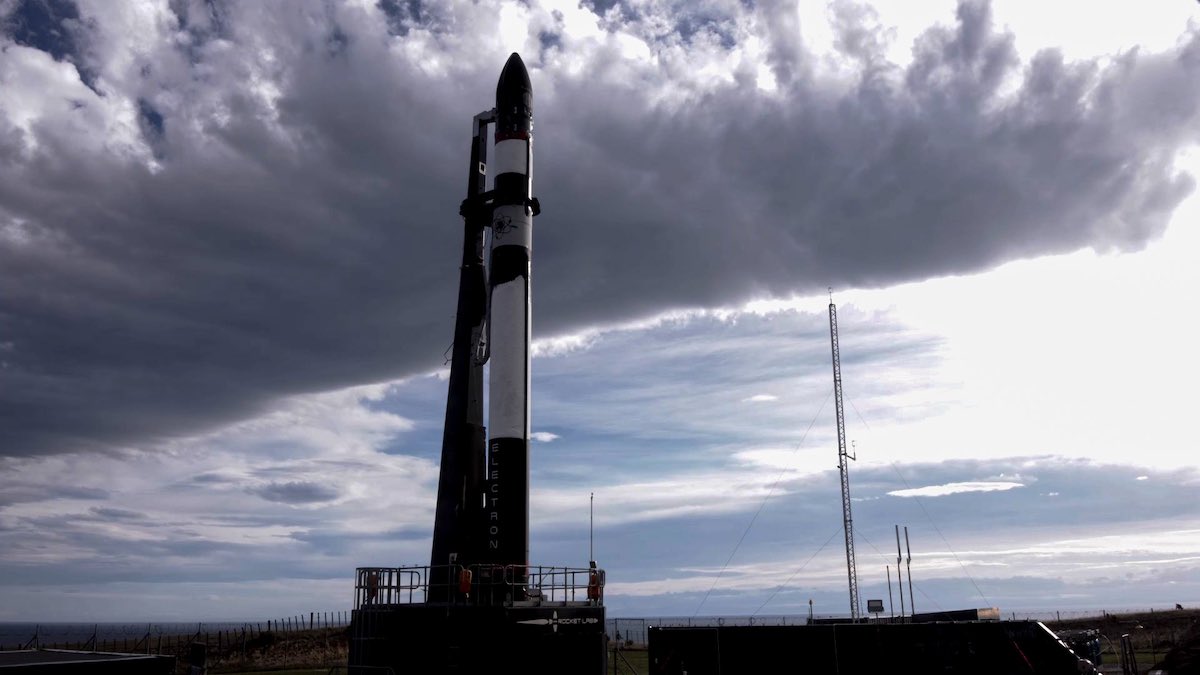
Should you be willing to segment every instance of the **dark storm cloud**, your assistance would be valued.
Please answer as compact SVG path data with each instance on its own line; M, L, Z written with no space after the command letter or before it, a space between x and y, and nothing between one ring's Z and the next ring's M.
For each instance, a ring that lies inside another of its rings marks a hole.
M330 4L281 13L266 6L176 2L176 25L128 58L115 58L103 15L72 22L76 66L98 72L97 95L66 106L54 87L19 102L41 112L32 116L0 103L0 345L0 454L19 455L149 444L259 412L280 396L390 378L438 366L451 334L466 137L470 115L488 106L502 52L480 54L475 37L495 27L485 11L429 2L383 2L367 11ZM1168 53L1128 53L1111 63L1066 61L1054 51L1018 63L1012 37L995 30L986 4L964 3L955 26L930 30L918 40L911 66L889 65L869 12L840 4L835 28L844 58L860 65L856 82L836 84L812 75L812 61L782 5L764 3L757 11L779 92L762 94L748 71L671 101L650 98L687 64L664 57L662 67L629 62L610 45L591 48L544 22L556 39L532 73L537 99L537 192L544 204L535 256L538 335L685 307L837 286L875 286L985 268L1010 259L1078 249L1136 249L1158 234L1193 183L1171 169L1177 150L1196 136L1200 40L1194 30ZM741 40L727 19L698 13L667 22L711 47ZM3 73L33 73L34 49L55 51L56 46L11 40L0 57ZM607 23L653 23L652 6L632 15L609 11ZM562 53L586 53L589 66L576 72L552 59Z

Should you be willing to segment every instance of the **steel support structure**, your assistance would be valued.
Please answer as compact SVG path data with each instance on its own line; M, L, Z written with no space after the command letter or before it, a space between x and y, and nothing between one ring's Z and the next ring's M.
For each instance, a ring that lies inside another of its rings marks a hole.
M861 613L857 577L848 470L848 461L856 459L847 450L844 418L843 397L836 306L830 301L829 314L837 428L838 448L838 466L840 474L843 517L851 620L859 619Z

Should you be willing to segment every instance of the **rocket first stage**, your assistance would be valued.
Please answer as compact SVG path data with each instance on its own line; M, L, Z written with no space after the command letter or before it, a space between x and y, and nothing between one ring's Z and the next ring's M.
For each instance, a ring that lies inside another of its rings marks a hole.
M491 372L488 404L490 433L486 470L487 486L485 497L486 547L485 556L489 562L507 565L528 565L528 553L531 301L530 288L532 228L537 203L531 197L532 171L532 89L527 71L518 53L511 54L498 80L496 100L494 179L491 245L489 335Z

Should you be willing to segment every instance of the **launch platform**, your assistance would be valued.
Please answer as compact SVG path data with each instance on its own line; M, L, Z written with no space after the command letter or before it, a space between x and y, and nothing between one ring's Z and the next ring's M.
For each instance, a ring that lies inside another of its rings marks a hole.
M354 608L350 629L349 672L353 675L373 675L384 672L433 674L495 672L500 665L530 674L571 673L604 673L607 666L603 603L603 571L593 568L531 567L475 565L464 567L455 565L443 570L428 567L358 568ZM452 580L446 587L439 587L438 579Z

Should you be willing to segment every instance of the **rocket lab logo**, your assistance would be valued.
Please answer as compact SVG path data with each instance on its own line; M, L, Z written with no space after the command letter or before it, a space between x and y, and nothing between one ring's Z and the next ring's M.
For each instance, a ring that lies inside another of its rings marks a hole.
M503 239L505 234L515 229L510 216L501 216L494 219L492 224L492 228L496 239Z
M517 623L544 626L549 625L553 632L557 632L559 625L581 625L598 623L599 619L595 617L568 617L560 619L556 610L554 610L550 618L535 619L520 621Z

